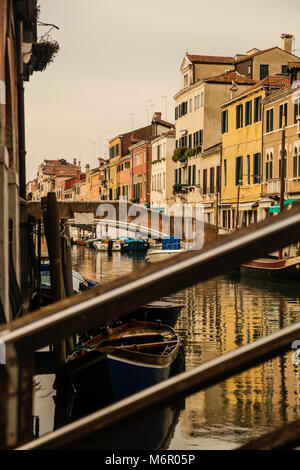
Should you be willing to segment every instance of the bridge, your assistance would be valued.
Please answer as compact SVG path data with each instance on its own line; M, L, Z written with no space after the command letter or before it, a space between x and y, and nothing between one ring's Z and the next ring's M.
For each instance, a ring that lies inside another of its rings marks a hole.
M169 215L126 201L57 201L58 218L63 219L68 219L70 224L88 230L92 230L92 227L99 223L103 226L111 227L126 230L149 238L160 239L165 236L177 236L184 242L193 242L197 239L197 246L200 247L206 243L216 238L218 234L218 230L216 226L206 223L200 218L193 218L187 210L179 215ZM27 214L39 221L42 217L42 203L38 201L29 201L27 204ZM83 223L78 222L78 214L86 214L91 216L81 219Z

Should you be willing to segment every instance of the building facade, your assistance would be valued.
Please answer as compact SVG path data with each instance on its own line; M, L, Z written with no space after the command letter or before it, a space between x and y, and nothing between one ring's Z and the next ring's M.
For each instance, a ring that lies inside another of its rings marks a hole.
M279 89L289 85L289 78L281 76L267 77L247 90L239 94L221 106L222 156L222 196L221 200L222 220L223 227L231 229L249 225L265 218L266 209L271 204L262 197L262 160L263 146L262 101L270 91Z

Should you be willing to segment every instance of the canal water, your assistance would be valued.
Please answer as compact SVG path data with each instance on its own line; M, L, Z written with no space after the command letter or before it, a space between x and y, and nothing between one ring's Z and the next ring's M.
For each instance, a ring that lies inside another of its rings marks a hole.
M300 417L300 365L293 364L292 351L282 357L274 359L212 387L188 397L176 407L165 411L161 426L165 432L159 441L160 448L174 450L232 449L262 434ZM274 332L280 328L300 320L300 290L298 286L287 283L266 283L233 275L219 277L196 285L171 296L184 306L175 325L175 329L182 339L185 359L185 369L188 370L208 360ZM73 268L85 276L103 284L118 277L143 268L146 264L144 256L131 256L114 252L111 256L77 245L72 247ZM48 375L46 379L36 378L35 410L38 416L42 409L45 416L40 423L40 434L48 432L53 424L54 402L53 377Z

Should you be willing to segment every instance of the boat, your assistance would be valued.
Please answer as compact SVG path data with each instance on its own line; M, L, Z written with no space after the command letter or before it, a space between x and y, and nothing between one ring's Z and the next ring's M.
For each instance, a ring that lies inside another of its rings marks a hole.
M144 322L133 319L114 328L103 329L101 333L79 346L67 359L67 370L79 400L86 400L91 403L93 401L98 402L100 394L104 396L103 407L107 404L106 399L116 401L131 395L168 378L173 372L176 362L175 362L180 346L180 339L172 328L159 322Z
M106 241L95 241L93 244L95 248L99 251L103 251L106 252L110 251L115 252L120 252L122 246L121 241L117 240L112 240L112 245L110 249L109 244L109 240L104 240Z
M122 241L121 246L121 251L122 253L133 252L145 252L148 250L149 246L148 241L143 239L136 239L126 238Z
M159 320L163 322L164 324L169 326L174 327L181 311L184 305L177 302L162 299L160 300L151 302L141 307L136 311L122 318L124 320L134 318L138 320L151 322Z
M77 240L77 244L87 246L90 242L92 240L91 237L86 237L82 238L78 238Z
M154 247L149 249L146 257L146 261L150 263L155 263L167 259L171 256L173 256L182 252L187 251L181 247L181 243L179 238L170 236L172 237L164 237L162 240L162 244L160 248Z
M267 257L253 260L249 262L242 264L240 268L241 275L255 277L272 280L279 280L300 281L300 255L280 258L276 257Z

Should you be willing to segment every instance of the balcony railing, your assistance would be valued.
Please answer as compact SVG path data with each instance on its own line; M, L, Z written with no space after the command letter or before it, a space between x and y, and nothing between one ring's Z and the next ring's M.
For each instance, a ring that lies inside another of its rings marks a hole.
M269 180L264 184L266 194L271 194L269 195L276 194L280 195L281 185L281 179L279 178L275 179ZM285 180L285 193L288 192L288 180Z

